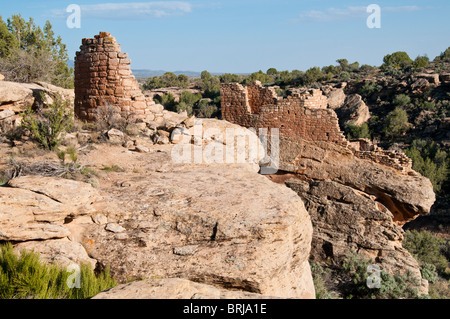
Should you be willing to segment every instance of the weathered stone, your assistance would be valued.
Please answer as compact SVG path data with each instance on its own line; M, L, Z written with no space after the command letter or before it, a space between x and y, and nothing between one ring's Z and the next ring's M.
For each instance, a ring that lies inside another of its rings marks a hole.
M99 213L92 216L92 218L93 222L99 225L102 225L106 224L108 220L106 216L102 214Z
M9 182L10 187L0 187L0 240L19 241L42 240L56 238L63 238L70 235L69 230L63 225L66 218L89 213L94 210L92 203L98 199L95 189L89 184L80 182L61 179L38 176L25 176L14 179Z
M150 150L146 147L142 145L136 145L135 149L136 149L137 152L144 153L148 153Z
M430 84L427 79L423 78L419 78L412 84L411 85L411 89L414 90L423 90L427 88Z
M125 284L118 286L100 293L91 299L274 299L274 297L243 291L233 291L201 283L194 282L189 280L176 278L170 278L166 279L148 279Z
M187 245L189 246L178 247L174 248L173 251L174 254L182 256L194 255L198 248L198 246L196 245Z
M108 138L111 144L121 145L124 141L124 133L119 130L115 129L112 129L107 132L107 134Z
M5 109L7 110L0 111L0 121L1 121L14 116L15 114L15 112L9 109Z
M370 114L368 106L365 103L360 95L356 94L351 95L347 96L344 103L340 108L336 109L336 112L340 120L344 126L351 124L359 126L366 122L370 119Z
M28 190L36 194L41 194L58 203L63 205L63 212L68 215L77 215L90 213L96 210L95 209L92 204L100 198L98 193L90 184L68 179L39 176L23 176L9 180L8 185L17 189ZM35 212L35 216L41 215Z
M164 109L164 106L160 104L155 104L150 106L150 111L156 114L162 113Z
M312 235L309 217L300 199L295 193L284 186L274 184L262 176L258 175L250 164L220 165L174 164L170 158L170 147L168 151L150 153L141 159L140 166L145 175L139 174L140 178L134 178L130 187L122 188L110 197L108 210L120 217L120 224L124 229L120 234L113 233L96 224L89 224L83 231L83 245L91 257L104 265L110 265L112 275L122 282L131 278L141 277L179 278L198 281L218 287L280 297L311 298L315 297L308 260L310 240ZM110 223L114 221L114 217L107 216ZM117 239L119 234L126 240ZM212 176L214 187L210 188ZM100 182L100 190L104 187Z
M32 251L39 253L41 261L48 263L54 263L63 266L67 266L75 264L79 266L86 264L90 265L91 269L95 269L96 261L88 256L82 245L66 238L61 239L57 239L42 241L29 241L15 245L13 249L19 253L23 250Z
M426 79L429 83L439 85L440 83L440 77L438 73L431 74L425 73L420 73L416 75L417 78L421 78Z
M135 136L139 135L139 127L135 124L130 124L126 126L125 130L126 134L130 135L131 136Z
M24 86L19 83L14 82L0 81L0 110L9 109L15 112L22 112L28 107L33 105L35 100L32 90Z
M114 233L120 233L125 231L126 229L123 227L115 223L108 223L104 229Z
M326 94L328 101L328 107L332 109L336 109L339 108L344 105L346 97L346 96L342 88L336 88L338 89L333 89L327 94Z

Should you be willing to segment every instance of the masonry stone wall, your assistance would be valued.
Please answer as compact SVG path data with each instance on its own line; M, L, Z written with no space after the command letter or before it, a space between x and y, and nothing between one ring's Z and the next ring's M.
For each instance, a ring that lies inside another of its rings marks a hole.
M318 141L334 143L345 147L357 157L391 167L406 174L412 170L412 161L404 153L384 150L373 144L370 140L362 139L347 141L339 126L338 118L334 110L327 108L327 99L320 90L313 89L309 90L295 89L286 98L278 97L273 87L264 87L257 81L247 87L237 83L221 84L222 119L245 127L258 129L266 127L270 133L270 128L278 128L280 135L280 157L281 161L289 153L293 143L298 142L302 139L312 141Z
M145 97L140 89L137 81L132 74L130 67L131 61L126 53L121 52L120 46L116 41L116 39L106 32L101 32L93 38L83 38L80 50L76 53L75 64L75 114L79 119L89 121L95 121L98 113L98 109L102 107L108 107L112 108L123 116L128 118L132 117L136 119L150 118L154 117L149 106L155 104L152 100Z
M354 139L350 141L349 145L353 152L358 158L367 159L371 160L373 162L379 163L396 169L403 172L408 172L412 170L412 160L408 157L402 152L398 152L394 151L384 150L380 148L367 139Z
M258 128L279 128L281 137L297 138L315 141L323 141L335 143L346 146L348 143L339 127L338 118L334 111L327 108L327 99L320 90L310 90L303 92L296 92L285 98L278 97L274 89L264 87L258 81L246 87L236 83L222 84L221 89L222 119L247 127Z

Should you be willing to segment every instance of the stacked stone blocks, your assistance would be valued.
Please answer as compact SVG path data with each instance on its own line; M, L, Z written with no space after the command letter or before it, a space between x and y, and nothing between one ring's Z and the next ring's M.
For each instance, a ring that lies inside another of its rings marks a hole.
M263 128L279 128L281 136L285 137L298 138L314 141L322 141L331 142L346 146L348 143L339 127L338 118L333 110L327 108L327 99L320 90L311 90L299 93L295 93L285 98L278 97L274 89L264 87L257 81L247 87L245 87L237 83L222 84L221 89L222 119L247 127L251 127L256 129Z
M313 89L307 90L295 89L286 98L278 97L273 87L264 87L257 81L246 87L237 83L221 84L222 119L245 127L258 129L267 128L270 134L271 129L278 128L280 135L280 149L282 157L290 151L291 142L297 143L303 140L326 142L337 144L346 148L357 157L391 167L403 173L408 173L412 171L412 161L403 153L383 150L368 140L363 139L347 141L339 126L338 118L334 110L327 108L327 98L323 95L321 90Z
M126 53L121 52L120 46L116 41L116 39L106 32L101 32L93 38L88 38L82 39L82 44L79 51L76 53L75 64L75 114L79 119L89 121L95 121L99 108L104 107L112 107L124 117L130 118L141 119L154 117L150 109L151 105L155 104L151 99L147 99L143 94L136 79L132 74L130 67L131 61Z

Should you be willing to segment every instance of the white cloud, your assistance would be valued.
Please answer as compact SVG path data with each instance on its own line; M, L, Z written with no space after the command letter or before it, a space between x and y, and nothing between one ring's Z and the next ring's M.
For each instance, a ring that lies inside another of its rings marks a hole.
M297 19L294 20L297 22L328 22L346 20L363 17L367 17L368 14L366 10L368 8L364 6L351 6L344 8L328 8L324 10L313 10L302 12ZM408 12L420 10L420 7L416 6L399 6L397 7L382 7L380 12Z
M145 2L123 3L103 3L84 5L80 5L82 18L96 18L121 19L159 18L173 16L180 16L192 12L192 6L189 2L179 1L158 1L154 2ZM54 16L63 17L67 16L66 9L57 9L52 11Z

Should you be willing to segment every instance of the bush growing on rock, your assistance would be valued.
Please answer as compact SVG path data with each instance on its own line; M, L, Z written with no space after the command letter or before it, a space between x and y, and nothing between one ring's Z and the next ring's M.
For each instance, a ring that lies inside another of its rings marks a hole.
M347 139L364 138L371 139L371 136L369 127L367 123L364 123L360 126L351 123L346 126L345 131L347 134Z

